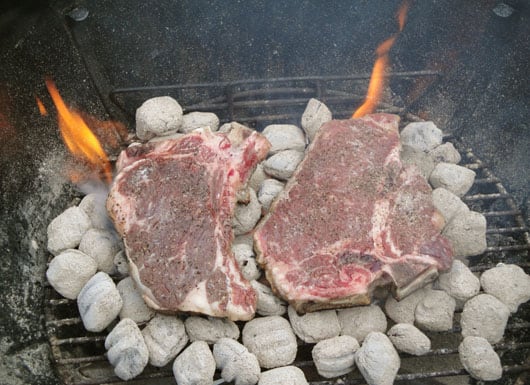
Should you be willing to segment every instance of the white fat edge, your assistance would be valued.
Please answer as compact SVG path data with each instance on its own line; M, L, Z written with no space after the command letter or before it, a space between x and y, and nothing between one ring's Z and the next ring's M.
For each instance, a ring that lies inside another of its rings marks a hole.
M141 282L140 275L138 268L131 260L128 255L128 249L126 245L125 246L127 259L129 264L129 269L130 275L133 279L136 284L138 289L142 294L142 296L147 305L156 310L163 310L163 309L158 302L152 292L150 288L146 286Z
M384 199L380 200L376 200L374 204L374 208L371 220L372 226L371 232L372 238L374 245L374 255L379 259L384 258L383 245L383 241L382 234L387 226L387 221L390 211L390 204L388 200Z
M193 289L189 291L187 295L184 299L179 305L179 310L183 311L204 313L205 314L214 314L218 313L218 305L215 303L209 303L207 299L208 297L206 287L206 281L200 281Z
M401 165L401 160L400 156L401 146L400 141L397 146L393 147L385 159L384 164L384 166L387 166L391 163L395 163L399 165Z

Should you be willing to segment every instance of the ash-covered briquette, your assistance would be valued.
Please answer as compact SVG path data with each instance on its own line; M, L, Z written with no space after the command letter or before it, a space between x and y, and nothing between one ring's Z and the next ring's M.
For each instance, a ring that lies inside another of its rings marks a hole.
M180 355L178 355L173 364L173 372L178 385L189 385L212 384L216 367L216 363L212 353L207 343L203 341L196 341L191 343Z
M107 357L114 369L115 374L121 379L126 381L132 379L140 374L147 365L149 357L149 353L141 333L137 325L133 320L125 318L120 321L107 336L105 340L105 347L107 350Z
M175 133L181 128L183 120L183 112L182 108L178 102L169 96L162 96L160 97L152 98L145 101L136 111L136 134L139 139L146 140L158 135L159 136L167 135Z
M502 376L502 365L499 357L490 344L485 338L479 337L469 336L464 338L458 349L460 359L464 367L473 378L482 381L492 381L500 379Z
M283 321L270 321L271 317L256 318L247 330L247 337L241 338L230 323L221 319L198 317L188 317L189 334L179 317L158 314L148 322L140 335L147 348L151 365L163 366L175 360L173 366L176 378L183 383L198 381L213 382L212 362L220 369L222 378L240 385L259 383L267 385L282 383L291 378L294 384L307 384L303 371L294 367L279 367L259 374L260 369L253 360L260 362L249 350L255 348L255 354L270 362L277 354L283 361L280 365L287 365L290 359L297 351L295 332L300 338L318 340L331 330L334 323L328 319L330 312L314 313L303 316L290 311L292 326L283 318L275 316ZM516 309L520 303L528 300L527 293L517 292L511 295L513 285L524 288L530 278L519 267L499 266L482 274L483 289L499 299L494 311L490 312L491 299L483 301L484 294L476 295L477 286L475 276L459 261L455 261L450 271L440 276L434 287L463 303L467 303L462 329L476 328L473 323L479 324L478 329L483 334L493 333L498 338L503 336L505 323L490 325L481 317L481 311L496 316L502 313L502 319L510 317L508 310ZM424 354L429 348L422 332L411 324L422 325L415 318L416 307L433 289L425 288L416 291L400 301L388 296L384 308L387 316L398 324L405 322L386 331L386 316L367 317L369 323L384 319L385 325L380 327L383 332L387 332L397 348L410 354ZM359 346L354 337L343 335L318 341L313 350L313 359L319 375L328 378L342 375L354 369L353 358ZM91 306L82 319L90 325L106 323L108 314L98 311L97 302L114 291L106 278L102 280L101 272L94 276L90 268L91 274L81 274L80 281L98 278L84 288L89 295L83 295L80 301ZM482 343L465 349L468 344L462 343L460 355L465 368L474 378L486 380L489 369L497 374L502 371L490 351L486 362L492 367L480 372ZM443 188L433 190L433 202L444 217L447 227L456 218L468 213L469 209L459 197ZM257 314L262 316L285 315L287 306L264 284L253 280L252 285L258 296ZM109 230L103 224L107 220L105 212L97 207L98 199L88 194L79 206L88 216L90 225L84 227L80 238L91 228ZM252 247L252 238L245 233L233 240L234 253L239 255L238 263L242 269L255 263ZM419 155L416 147L414 164L418 159L429 159L435 164L440 162L459 163L453 151L454 147L443 144ZM113 345L109 358L116 368L123 367L128 356L117 347L131 345L131 339L123 334L123 330L130 330L121 323L112 337L122 336L124 341ZM370 384L377 375L383 382L394 380L396 360L390 359L391 370L386 371L369 364L363 366L361 371ZM247 184L259 194L262 185L272 184L279 187L284 184L266 174L260 162ZM310 121L305 113L304 130L313 125L321 126L318 119L328 120L332 117L326 113L322 104L312 113L316 123ZM131 356L135 367L122 372L123 376L137 375L143 366L144 354L137 352ZM123 250L115 255L113 272L118 278L127 275L123 267L126 262ZM50 264L49 274L53 275L58 265L66 276L66 270L77 268L56 257ZM373 350L381 352L382 347L366 338L363 344L364 355L359 354L360 363ZM188 333L194 340L202 339L213 345L212 349L204 342L197 347L198 340L185 355L183 351L189 340ZM474 229L480 245L485 244L484 229ZM344 325L355 323L348 317L350 309L341 310ZM386 341L381 354L395 357ZM362 308L361 313L372 313L374 305ZM116 311L118 301L128 301L119 295L112 307ZM449 240L459 249L458 243L467 241L454 238ZM79 269L83 271L83 262L93 261L91 256L79 263ZM50 233L52 238L62 235L55 230ZM269 207L260 200L264 214ZM205 366L197 365L197 359L204 359ZM239 125L235 122L227 125L222 130ZM246 341L250 347L242 345L236 339ZM74 288L69 295L73 296L78 288ZM319 101L312 101L313 106L319 105ZM134 344L143 345L137 338ZM131 328L130 334L138 337ZM74 274L67 278L79 277ZM127 320L125 326L133 321ZM69 285L66 279L63 285ZM68 214L65 223L69 222Z
M228 382L233 382L237 385L252 385L257 383L259 379L261 370L258 360L255 355L249 352L247 348L235 340L227 338L222 338L217 341L213 347L213 354L217 368L221 370L221 378Z
M503 303L495 297L489 294L480 294L465 302L461 316L462 335L465 337L470 336L484 337L490 344L498 343L502 339L510 313L509 308Z
M309 313L302 315L298 315L295 309L291 305L288 308L288 314L289 320L294 331L298 338L307 343L316 343L322 340L338 336L341 331L341 326L335 310L326 310Z
M48 239L47 248L50 253L55 256L67 249L72 249L78 246L83 236L91 227L91 221L88 215L80 208L76 206L69 208L52 220L47 229L47 237Z
M304 154L302 151L294 150L285 150L277 153L273 155L263 162L263 166L265 173L269 175L282 181L287 181L293 174L295 170L298 165L304 158Z
M173 360L178 354L187 344L189 340L185 328L183 321L176 317L166 315L158 314L150 320L142 331L142 334L149 353L149 363L154 366L159 367L163 367Z
M113 273L115 268L114 261L115 256L123 247L122 242L114 230L91 228L85 232L81 239L78 249L91 257L98 263L98 270L109 274Z
M415 322L422 330L437 331L439 332L451 330L453 326L453 318L456 306L456 300L444 291L436 290L427 290L423 297L416 306L415 313Z
M84 285L97 273L98 264L94 259L78 250L74 249L67 249L52 259L46 272L46 276L51 286L60 294L65 298L76 299Z
M358 341L362 343L367 335L372 332L386 332L387 326L387 320L385 315L379 306L374 304L366 306L361 306L338 310L338 319L341 327L340 334L353 336Z
M300 128L294 125L282 124L276 124L265 127L262 133L267 139L271 143L271 147L269 151L270 156L279 152L287 150L295 150L301 152L305 151L306 141L304 133Z
M155 311L146 305L140 293L136 287L132 278L131 277L127 277L119 281L117 285L116 285L123 302L123 304L119 314L119 318L122 319L128 318L137 323L145 323L155 316Z
M209 344L213 344L222 338L238 339L240 334L238 326L231 320L223 318L210 317L206 318L198 316L190 316L185 321L185 325L186 331L189 337L190 341L204 341Z
M398 323L390 328L387 333L389 338L398 351L399 351L418 356L423 355L430 351L431 347L431 342L429 338L417 328L413 325L408 323Z
M329 378L337 377L348 373L354 370L355 366L355 354L360 346L358 342L353 336L343 335L319 341L312 350L312 357L316 368L318 372L322 377Z
M262 206L265 211L269 210L272 203L278 195L284 188L285 184L273 178L269 178L264 180L260 185L258 192L258 199Z
M271 316L267 317L256 318L246 323L242 332L242 341L244 346L257 357L261 367L267 369L290 365L295 359L297 351L297 342L291 326L286 319L279 316Z
M318 99L311 98L308 103L304 112L301 118L301 126L310 142L312 141L317 132L323 124L331 120L332 118L332 114L328 107L323 103L317 100Z
M77 301L79 313L83 322L85 329L92 332L100 332L110 325L118 315L123 305L123 301L111 277L107 274L103 272L98 272L84 286L78 296Z
M181 128L179 128L179 132L188 133L201 128L207 127L213 132L218 131L220 121L216 114L209 112L191 112L183 115Z
M369 385L392 385L400 366L400 359L398 354L388 337L384 334L380 332L371 332L366 337L364 342L354 356L357 367Z
M282 367L273 369L262 372L259 380L258 385L283 385L287 384L292 385L309 385L306 379L303 371L299 368L295 366L286 366Z
M485 293L492 295L508 306L509 310L514 314L520 305L530 300L530 276L526 274L522 268L516 265L510 264L501 264L491 269L485 271L480 278L480 282Z

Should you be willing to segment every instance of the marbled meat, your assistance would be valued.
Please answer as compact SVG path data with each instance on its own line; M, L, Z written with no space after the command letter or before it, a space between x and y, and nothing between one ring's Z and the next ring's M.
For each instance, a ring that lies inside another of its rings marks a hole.
M236 192L245 182L255 167L267 154L270 144L262 135L242 126L238 126L228 133L194 132L181 138L134 146L123 151L117 163L119 173L113 183L107 202L107 208L118 231L123 237L129 262L130 272L148 305L158 310L171 313L179 311L199 313L236 320L248 320L254 316L256 305L256 294L248 281L243 278L231 250L233 235L231 224L236 201Z
M448 270L452 261L452 250L448 241L440 235L444 220L433 206L430 187L414 166L403 166L400 160L400 147L398 127L399 117L387 114L375 114L356 119L331 121L323 125L308 149L305 157L282 193L273 204L269 213L260 223L254 234L258 261L266 271L266 276L275 292L292 304L299 312L369 303L375 286L392 285L403 295L421 280L430 278L440 270Z

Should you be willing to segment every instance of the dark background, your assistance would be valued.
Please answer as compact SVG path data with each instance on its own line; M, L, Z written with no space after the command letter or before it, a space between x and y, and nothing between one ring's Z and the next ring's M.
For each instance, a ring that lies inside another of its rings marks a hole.
M108 103L108 91L118 87L175 84L316 75L344 75L371 72L376 46L398 29L394 17L400 1L168 1L7 1L0 5L0 226L0 378L11 384L57 382L49 365L47 338L45 333L42 291L46 258L45 227L69 203L61 174L63 150L51 102L44 85L44 77L51 76L67 103L101 119L116 117ZM407 89L394 89L411 111L435 122L445 131L453 133L471 148L501 179L528 218L530 150L529 104L530 98L530 6L528 1L452 0L425 0L412 3L406 26L390 53L393 71L437 70L443 74L437 81ZM39 96L51 112L47 117L40 116L34 97ZM503 9L500 3L512 8L511 16L498 16Z

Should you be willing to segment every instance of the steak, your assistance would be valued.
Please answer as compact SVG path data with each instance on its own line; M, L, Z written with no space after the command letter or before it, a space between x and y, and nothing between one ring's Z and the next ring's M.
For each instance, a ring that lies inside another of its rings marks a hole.
M403 166L400 160L400 147L398 127L399 117L387 114L374 114L357 119L331 121L323 125L308 149L305 157L284 190L273 204L269 213L258 226L254 234L257 258L275 292L288 301L299 312L369 303L375 286L393 284L398 299L413 290L422 282L437 275L437 271L449 269L452 261L452 250L448 241L440 235L444 220L433 206L430 186L414 166Z
M233 235L231 224L236 201L236 192L245 182L254 168L267 154L270 144L262 135L240 125L228 133L194 132L179 138L156 143L133 146L123 151L117 162L119 172L111 188L107 202L107 209L118 231L124 239L130 272L148 305L160 311L172 313L179 311L199 313L236 320L249 320L255 313L257 297L249 282L243 278L231 250Z

